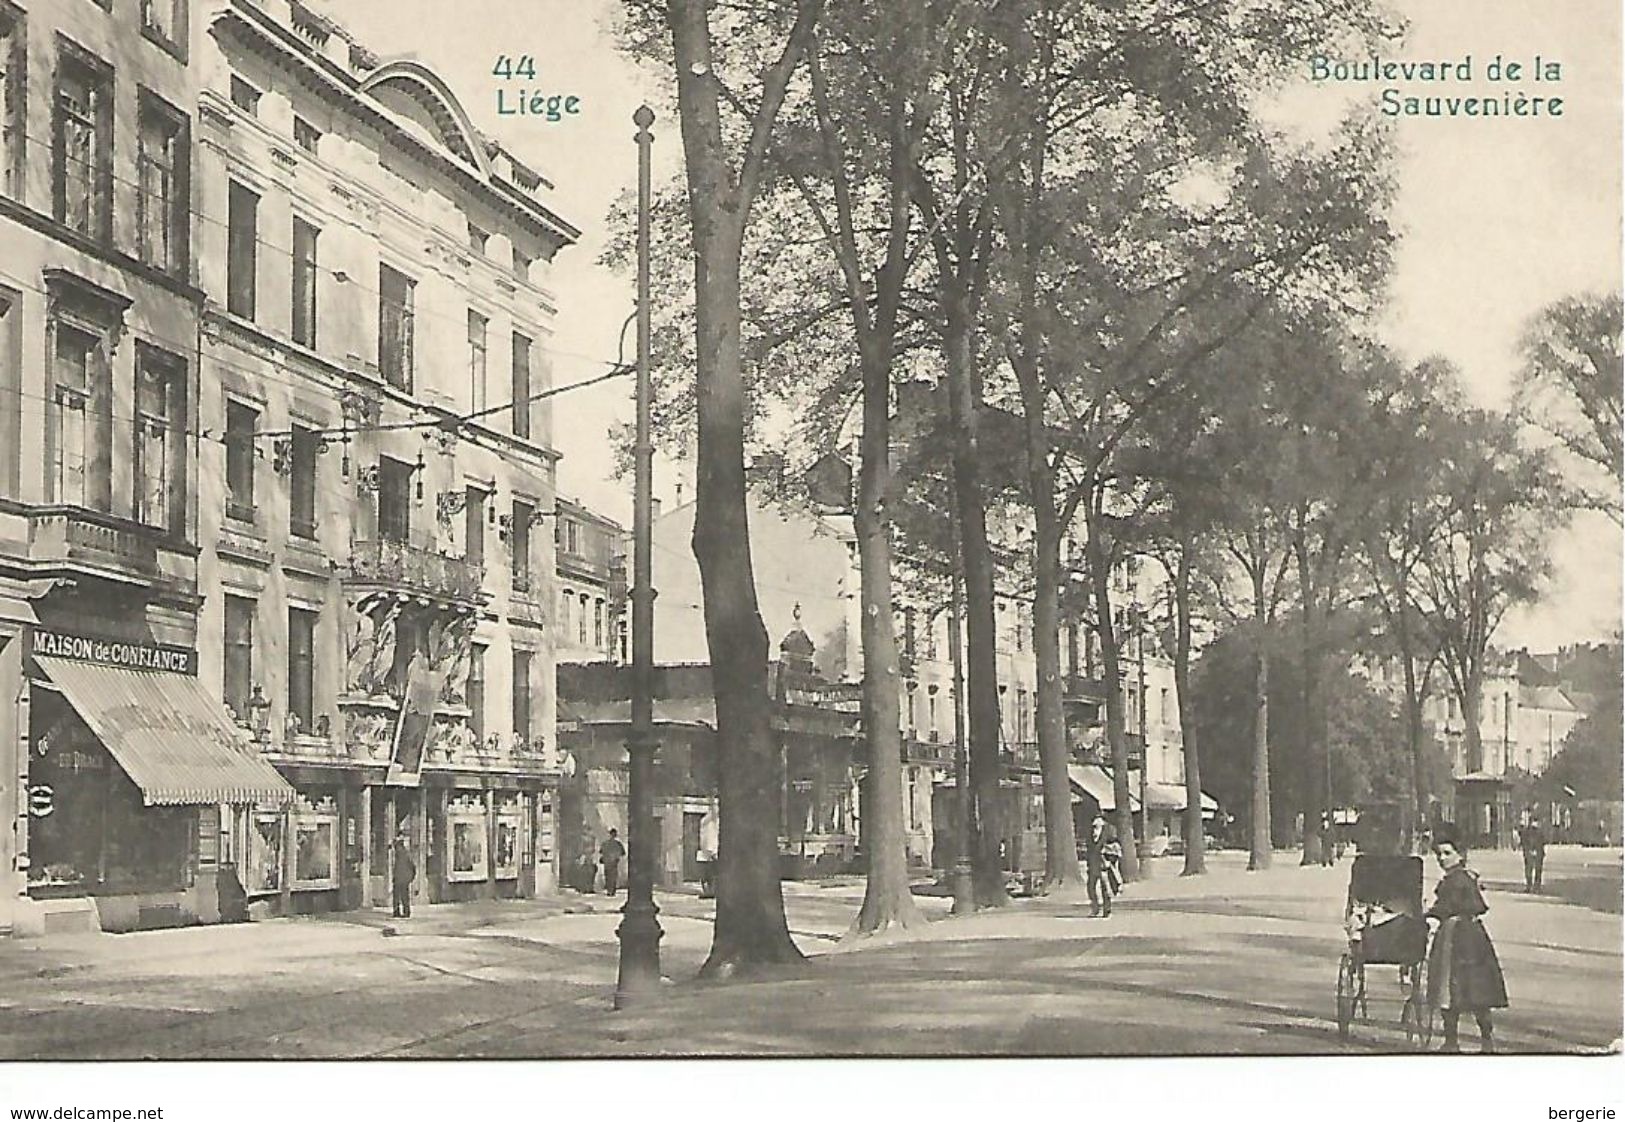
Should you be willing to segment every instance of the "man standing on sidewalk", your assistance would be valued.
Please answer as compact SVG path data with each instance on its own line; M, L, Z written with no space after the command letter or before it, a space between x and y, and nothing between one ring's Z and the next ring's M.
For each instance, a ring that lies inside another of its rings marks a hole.
M410 900L412 884L416 873L416 868L407 834L403 831L397 835L392 850L392 916L405 919L410 916Z
M617 829L610 828L607 840L600 847L599 856L604 872L606 894L615 895L619 886L619 867L626 854L625 848L619 839Z
M1091 904L1091 917L1110 917L1113 889L1110 874L1111 851L1116 847L1116 834L1102 816L1097 815L1092 821L1089 835L1085 842L1087 889Z
M1542 889L1542 880L1546 840L1544 832L1537 818L1531 817L1519 832L1519 839L1523 857L1526 892L1539 893Z

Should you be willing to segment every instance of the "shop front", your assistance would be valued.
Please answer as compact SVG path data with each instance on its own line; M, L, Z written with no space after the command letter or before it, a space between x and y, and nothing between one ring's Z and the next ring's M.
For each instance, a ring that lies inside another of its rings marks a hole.
M230 820L257 805L285 805L295 794L196 679L196 653L192 649L94 638L38 629L30 631L27 662L28 724L27 795L17 833L26 839L27 894L39 907L43 929L122 931L244 919L245 874L252 880L255 870L239 867L229 846L222 847L222 807Z
M457 902L477 899L530 897L551 889L555 831L553 790L534 781L514 775L484 776L451 773L429 774L426 795L430 809L428 854L429 898L434 902Z

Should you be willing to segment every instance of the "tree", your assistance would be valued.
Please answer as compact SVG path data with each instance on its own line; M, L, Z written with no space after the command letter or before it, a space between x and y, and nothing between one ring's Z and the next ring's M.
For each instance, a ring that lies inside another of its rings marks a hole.
M891 439L893 366L908 270L911 221L907 159L912 142L904 106L911 53L923 30L917 15L895 9L881 15L847 4L835 14L845 22L847 55L831 54L830 65L841 65L834 94L823 51L817 43L809 61L813 124L832 216L827 214L804 177L797 180L839 264L846 287L862 382L862 433L854 517L859 553L864 674L863 721L869 752L864 842L869 858L866 893L853 930L863 933L916 926L923 922L910 892L905 847L899 706L899 655L892 596L892 527L887 508L894 491ZM860 222L867 228L872 216L861 208L865 199L875 199L873 222L885 233L877 239L878 266L871 270L865 257L871 239L859 234ZM880 71L892 77L878 89L866 76ZM852 53L869 52L870 68L851 62Z
M749 542L744 456L745 402L740 340L740 266L743 241L775 123L793 73L812 39L823 0L802 0L787 11L729 18L741 36L755 32L783 43L764 71L754 109L745 116L746 141L737 168L730 157L722 116L723 89L712 39L712 5L706 0L670 0L665 13L671 31L694 249L696 386L698 434L696 516L693 546L700 570L717 714L720 812L716 919L713 942L701 976L726 976L740 969L798 960L802 957L789 935L780 885L776 816L763 811L777 805L777 763L772 734L767 674L768 642L757 604Z
M1586 489L1589 503L1607 512L1616 523L1621 521L1620 487L1625 465L1621 405L1622 384L1625 380L1625 360L1621 353L1622 299L1618 292L1604 296L1592 294L1566 297L1545 307L1528 322L1520 342L1525 363L1517 379L1515 410L1558 442L1578 462L1606 480Z
M1534 599L1550 568L1546 540L1565 518L1571 499L1545 454L1522 445L1514 420L1491 411L1465 411L1443 440L1440 493L1444 503L1439 532L1427 556L1417 599L1452 691L1462 707L1467 771L1479 771L1484 767L1480 731L1481 691L1491 639L1507 608Z
M1373 506L1361 550L1369 591L1384 624L1380 638L1374 645L1374 655L1382 665L1396 660L1401 670L1407 741L1410 746L1410 812L1405 823L1406 841L1412 841L1428 821L1429 794L1427 756L1431 739L1423 717L1440 652L1435 638L1427 629L1417 598L1423 567L1440 534L1445 506L1439 495L1439 438L1452 428L1452 413L1462 407L1456 371L1441 360L1429 360L1406 371L1385 401L1380 422L1391 430L1383 483Z

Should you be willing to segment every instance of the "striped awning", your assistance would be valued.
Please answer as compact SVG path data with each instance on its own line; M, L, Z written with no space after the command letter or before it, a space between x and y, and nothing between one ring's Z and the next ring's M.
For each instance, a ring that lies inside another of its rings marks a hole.
M1095 802L1102 811L1109 812L1115 811L1116 807L1113 779L1110 773L1100 766L1091 764L1085 765L1069 764L1068 772L1071 785L1077 794L1086 795ZM1131 813L1139 810L1138 795L1131 789L1129 799ZM1073 802L1082 800L1074 797Z
M295 791L257 751L220 702L209 695L193 676L176 673L135 670L50 657L34 659L141 791L145 805L284 804L293 800Z

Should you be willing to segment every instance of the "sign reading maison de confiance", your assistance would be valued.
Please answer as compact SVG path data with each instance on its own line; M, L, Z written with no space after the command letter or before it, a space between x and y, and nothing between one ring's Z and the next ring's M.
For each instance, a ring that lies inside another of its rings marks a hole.
M35 630L32 634L31 653L35 656L62 658L130 669L161 671L196 675L196 651L190 648L81 636L46 630Z

